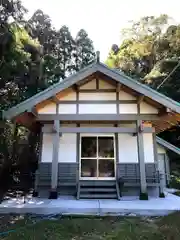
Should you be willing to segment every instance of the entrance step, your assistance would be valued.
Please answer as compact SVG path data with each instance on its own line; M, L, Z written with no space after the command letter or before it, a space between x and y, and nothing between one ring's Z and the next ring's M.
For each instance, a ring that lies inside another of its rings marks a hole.
M109 188L105 187L105 188L100 187L90 188L81 187L81 192L116 192L116 189L114 188Z
M81 199L117 199L117 195L115 194L81 194Z
M109 181L105 180L89 180L91 181L80 180L79 183L77 195L77 198L84 199L106 199L119 199L119 193L117 187L116 181L114 180Z
M115 186L116 184L115 180L110 180L112 181L106 180L101 180L97 181L99 180L93 180L95 181L91 180L90 181L88 180L80 180L81 187L82 186Z

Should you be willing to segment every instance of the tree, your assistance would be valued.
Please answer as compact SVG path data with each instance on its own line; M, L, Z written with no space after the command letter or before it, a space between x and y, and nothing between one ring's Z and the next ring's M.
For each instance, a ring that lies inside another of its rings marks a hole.
M87 32L83 29L81 29L77 34L75 41L76 45L75 54L75 70L78 71L86 66L92 62L95 58L95 53L93 43L91 39L88 36Z
M58 32L57 35L58 44L57 45L57 61L59 68L60 66L59 77L63 79L72 73L74 69L73 68L73 58L72 60L73 51L75 47L74 42L74 40L67 26L62 26Z
M158 17L151 16L149 17L145 17L141 18L138 22L132 22L131 28L122 29L122 34L124 39L118 50L115 54L113 50L111 51L107 60L107 64L113 66L122 70L127 74L135 76L139 78L144 78L152 69L157 60L161 60L160 51L158 55L157 53L159 45L160 39L162 38L165 27L166 29L169 18L167 15L161 15Z
M43 46L44 54L44 55L49 54L51 54L54 50L56 43L56 31L52 26L50 17L48 15L44 14L42 10L37 10L30 19L26 22L25 26L31 37L35 39L37 38L41 46Z
M115 44L113 45L106 62L110 67L118 69L135 78L136 80L148 85L171 98L179 102L180 100L180 50L180 24L176 25L173 25L169 23L170 18L166 15L161 15L157 17L152 16L148 17L144 17L137 22L133 22L130 28L123 30L124 41L118 46ZM160 134L160 136L180 147L180 130L179 126L177 126Z
M87 49L91 49L88 44L92 44L86 33L80 34L82 40L78 40L76 46L76 41L72 36L67 26L62 26L58 32L52 25L50 17L41 10L37 10L27 22L24 18L24 14L26 10L23 6L20 0L1 0L0 13L0 110L5 110L15 105L41 91L54 83L62 80L66 77L82 68L90 63L91 56ZM14 126L12 122L1 119L0 124L0 191L5 191L19 181L24 187L33 186L26 183L32 182L32 177L37 167L38 160L39 133L40 127L38 124L35 129L30 131L17 124ZM78 63L79 67L76 67L75 61L77 49L81 57Z
M112 49L107 60L107 64L112 67L123 70L127 74L136 78L140 81L145 83L156 89L166 76L170 75L169 74L177 64L180 56L180 43L179 39L180 35L180 25L169 25L168 23L170 18L166 15L162 15L156 18L152 16L150 17L145 17L141 19L137 22L131 24L133 25L128 29L123 30L124 35L125 39L116 51L116 52ZM180 69L178 68L174 74L163 85L159 90L170 97L178 101L180 100L179 95L179 87L180 87L178 79Z

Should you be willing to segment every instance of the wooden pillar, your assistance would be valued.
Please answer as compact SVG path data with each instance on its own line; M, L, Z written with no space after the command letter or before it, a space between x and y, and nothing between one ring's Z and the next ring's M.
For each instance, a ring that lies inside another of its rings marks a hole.
M165 198L164 191L164 176L165 178L164 174L160 173L159 174L159 197L161 198Z
M138 156L139 165L140 177L140 200L148 200L147 186L146 179L145 161L144 154L144 147L143 134L141 130L142 121L141 120L137 120L136 125L137 123L137 138Z
M154 161L156 165L156 169L158 170L158 155L157 146L156 137L156 133L153 133L153 149L154 157Z
M166 185L169 186L170 178L170 166L169 159L167 155L167 152L165 155L165 166L166 180Z
M59 148L59 144L60 138L59 134L60 126L60 121L58 120L54 120L53 131L53 147L52 160L51 177L51 189L49 197L51 199L57 199L58 195L57 191L58 175L58 166ZM58 105L57 103L56 112L58 115Z
M163 178L166 176L163 176L160 172L159 174L158 161L158 153L157 146L156 137L156 133L153 133L153 141L154 157L154 161L156 165L156 170L158 174L157 173L159 180L159 197L162 197L160 198L164 197L163 186Z

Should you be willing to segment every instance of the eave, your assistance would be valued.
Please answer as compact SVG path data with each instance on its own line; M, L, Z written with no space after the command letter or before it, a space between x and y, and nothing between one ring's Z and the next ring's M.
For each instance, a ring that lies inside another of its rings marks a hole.
M177 147L162 139L163 138L156 137L156 139L157 143L163 147L165 147L165 148L174 152L178 154L179 156L180 154L180 148Z

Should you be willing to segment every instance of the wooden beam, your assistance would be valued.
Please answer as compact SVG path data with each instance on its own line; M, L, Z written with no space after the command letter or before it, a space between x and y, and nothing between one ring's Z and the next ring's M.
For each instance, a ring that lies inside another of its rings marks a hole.
M169 159L167 154L165 154L165 165L166 179L166 183L169 184L170 180L170 166Z
M59 134L60 124L59 120L54 120L53 128L55 131L53 135L53 146L52 159L51 176L51 187L50 194L49 198L52 199L56 199L58 196L57 190L58 176L58 167L59 149L59 145L60 138ZM56 104L56 115L58 114L58 110L59 106L60 105Z
M94 79L96 78L94 77L96 76L92 75L90 76L89 76L86 78L76 83L79 87L80 87L88 83Z
M60 141L59 133L59 129L60 125L58 120L54 120L54 124L56 129L56 131L53 135L53 151L52 158L51 175L51 187L50 194L49 198L52 199L56 199L57 197L57 190L58 174L58 164L59 148L59 139Z
M157 120L161 119L156 115L158 114L140 114L142 115L134 114L38 114L37 120L42 121L63 120L61 121L125 121L146 120Z
M99 90L99 79L100 78L96 77L96 89Z
M136 128L116 127L60 127L59 129L59 133L131 133L129 134L137 133L137 129ZM47 125L43 127L43 132L47 133L51 133L55 131L53 131L51 125L49 124L49 126ZM154 128L148 127L147 126L144 130L144 133L152 133L154 132Z
M75 83L72 87L72 88L75 92L79 91L79 86L76 84Z
M88 93L91 92L89 93L96 92L116 92L116 89L81 89L78 91L84 93Z
M164 107L160 109L159 110L159 111L158 115L160 116L169 115L167 114L172 113L171 109Z
M140 95L139 97L138 95L137 102L139 104L143 101L145 96L144 95Z
M57 104L58 102L59 104L59 100L60 101L56 95L55 94L52 98L52 101Z
M58 102L56 103L63 104L135 104L138 102L135 100L92 100L94 99L90 100L79 100L79 96L77 99L78 100L58 100ZM76 93L79 95L79 92Z
M52 128L52 132L57 133L59 133L59 127L57 122L60 122L55 120Z
M140 127L141 123L142 124L141 120L137 120L137 139L138 155L139 166L140 174L140 185L141 189L140 200L143 195L146 196L147 194L147 190L146 175L145 164L144 149L144 145L143 136L142 132L139 131Z
M140 177L140 200L148 200L147 186L146 177L145 159L144 150L144 145L143 132L141 130L142 122L143 121L138 119L136 122L137 132L137 140L138 158L139 167ZM140 104L137 104L138 114L140 117Z
M116 88L116 92L120 92L122 85L122 84L118 82Z
M33 107L30 112L32 112L32 113L36 118L38 115L38 113L35 107Z
M158 163L158 155L157 144L156 137L156 133L153 133L153 147L154 157L154 161L157 165Z

